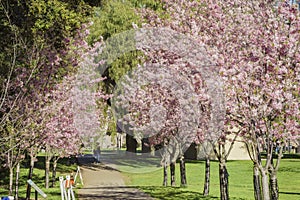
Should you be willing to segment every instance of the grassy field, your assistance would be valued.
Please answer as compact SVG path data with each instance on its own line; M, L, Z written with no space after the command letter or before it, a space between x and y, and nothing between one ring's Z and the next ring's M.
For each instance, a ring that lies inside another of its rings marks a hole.
M205 198L202 195L204 180L204 162L200 161L190 162L186 164L187 170L187 177L188 185L186 188L174 187L176 188L168 187L161 187L163 181L162 176L163 172L162 169L149 173L142 174L140 173L124 173L124 175L128 177L127 184L133 186L137 186L144 191L159 199L165 200L202 199L219 199L218 167L218 162L211 162L211 173L210 196ZM252 165L251 161L228 161L229 183L229 190L230 198L233 199L249 200L253 198L252 169ZM284 159L281 163L278 176L280 196L280 200L296 200L300 199L300 159ZM178 186L180 185L179 168L177 164L176 169L176 182Z
M37 186L46 194L47 194L47 200L56 200L60 199L60 191L58 177L68 175L72 172L76 172L77 166L75 165L70 165L66 163L66 159L63 159L59 161L57 168L57 178L56 187L47 189L45 189L44 185L45 175L43 157L39 157L34 170L33 178L32 179ZM26 193L26 189L27 183L26 184L28 173L28 169L25 165L25 161L22 165L20 172L19 195L20 198L24 198ZM8 194L8 184L9 182L8 171L0 171L0 197L9 195ZM34 190L32 187L31 192L31 199L34 199ZM40 195L38 199L43 199ZM50 173L50 177L51 175L53 173Z
M204 161L191 161L186 164L188 186L184 188L176 187L162 187L162 176L163 172L161 168L155 168L157 170L146 173L141 173L141 171L136 171L140 173L123 173L128 185L137 187L157 198L157 199L166 200L205 199L219 199L218 166L218 162L211 162L211 177L210 196L205 198L202 195L204 179ZM236 200L238 199L243 200L253 199L252 170L252 165L251 161L228 161L229 183L229 188L230 198ZM280 200L296 200L300 199L300 159L283 159L280 168L278 175L280 195ZM43 158L41 157L37 163L32 180L48 195L48 200L56 200L60 198L59 184L57 181L56 188L44 189L44 167ZM76 171L76 165L68 165L65 160L61 160L58 166L57 172L58 170L57 178L62 175L66 175L73 171ZM0 196L7 196L8 175L8 171L0 171ZM28 170L25 165L21 170L20 187L20 197L24 197L26 190L26 183ZM177 164L176 169L176 177L177 187L180 183L179 168ZM34 197L34 191L32 188L32 200ZM132 172L132 167L128 170Z

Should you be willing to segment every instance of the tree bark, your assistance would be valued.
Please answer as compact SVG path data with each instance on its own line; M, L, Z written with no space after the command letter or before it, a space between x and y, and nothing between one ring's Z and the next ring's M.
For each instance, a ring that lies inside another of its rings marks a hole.
M175 162L172 162L170 165L170 170L171 182L171 186L176 186L175 175Z
M18 163L16 167L16 173L15 188L15 200L18 200L19 186L19 182L20 168L20 163Z
M271 162L271 166L269 168L269 188L272 200L278 200L279 198L279 190L277 176L277 172L279 168L279 167L283 152L283 148L281 144L280 147L280 149L278 155L278 157L275 165L274 166L273 158L272 156Z
M203 194L204 196L208 196L209 194L210 178L210 160L208 156L206 156L205 163L205 178L204 187Z
M45 188L48 189L49 187L49 181L50 177L49 179L50 173L50 164L51 156L46 156L45 159Z
M151 151L151 147L149 143L149 139L148 138L144 138L141 140L142 148L142 153L150 153Z
M164 169L163 172L163 186L167 186L168 177L167 173L168 174L167 170L167 166L165 163L163 169Z
M279 198L279 191L277 178L276 173L271 173L269 177L270 189L271 199L274 200L278 200Z
M30 179L32 179L34 166L34 161L35 157L31 156L30 163L29 171L28 175L28 179L27 177L28 181ZM30 184L27 184L26 196L26 200L30 200L31 188Z
M262 200L261 186L260 181L260 173L258 168L255 164L253 167L253 180L254 190L254 194L255 200Z
M228 181L228 177L229 175L227 171L226 164L221 162L219 164L219 171L220 187L220 197L221 195L220 199L223 200L227 200L229 199L229 195L228 186L229 186Z
M13 168L11 167L9 167L9 195L11 196L13 192L13 175L14 171L13 173Z
M129 152L136 153L137 151L137 143L136 139L132 136L128 134L126 134L126 151Z
M262 187L263 199L266 200L270 200L269 190L268 177L266 173L267 172L262 171L264 172L261 172L262 180Z
M186 187L187 185L186 171L185 164L184 156L181 156L180 159L180 167L181 187Z
M13 166L12 161L13 163L12 159L13 160L12 150L9 150L7 156L7 161L9 169L9 195L11 196L13 192ZM11 142L12 143L11 139L10 138L10 146L12 146Z
M51 186L52 188L55 187L56 177L56 173L57 163L58 159L56 158L54 158L53 162L52 177L52 185Z

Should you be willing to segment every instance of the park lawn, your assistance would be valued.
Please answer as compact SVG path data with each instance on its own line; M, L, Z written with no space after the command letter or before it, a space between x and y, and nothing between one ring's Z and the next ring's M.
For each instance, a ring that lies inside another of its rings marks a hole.
M63 176L68 175L72 172L76 172L77 166L78 165L70 165L66 164L65 159L62 159L62 160L58 162L57 170L57 174L56 179L57 177L56 186L53 188L45 189L44 185L45 175L43 157L40 157L38 162L34 164L36 167L34 169L32 181L47 195L47 200L55 200L60 199L61 193L60 194L59 180L58 182L59 176ZM24 165L21 165L20 173L19 192L19 196L21 199L25 197L26 193L28 170ZM8 194L8 184L9 182L8 171L1 171L0 174L0 197L9 195ZM32 187L31 192L31 199L34 199L34 190ZM43 199L43 197L39 195L37 199ZM50 181L52 177L52 173L50 173ZM51 181L49 184L51 185Z
M167 200L186 199L219 199L218 167L218 163L213 161L211 164L211 173L210 196L205 198L202 195L204 180L204 161L194 161L186 163L188 187L184 188L180 188L179 164L176 165L176 182L177 187L174 188L170 187L162 187L163 177L162 178L163 171L161 169L148 173L124 173L124 175L128 177L127 184L131 186L136 186L157 199ZM231 199L241 199L246 200L254 199L253 195L252 172L252 167L253 165L251 161L228 161L229 185L229 194ZM300 199L300 159L282 159L278 174L280 198L282 200L296 200Z

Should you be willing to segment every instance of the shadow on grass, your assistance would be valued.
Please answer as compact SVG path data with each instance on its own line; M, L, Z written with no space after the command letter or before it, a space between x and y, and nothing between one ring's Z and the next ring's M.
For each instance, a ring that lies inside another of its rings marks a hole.
M10 189L9 188L9 170L7 169L2 169L2 171L0 173L0 184L1 188L5 189L6 190ZM19 181L19 185L23 185L27 184L27 175L25 174L20 174ZM15 177L15 174L14 175Z
M218 199L218 197L212 196L210 196L206 197L202 195L202 193L185 190L184 188L176 187L171 187L153 186L138 186L137 188L151 195L152 197L163 200L181 200L185 199L196 200L205 199L203 200Z
M153 186L136 186L138 189L148 194L157 199L164 200L181 200L185 199L194 200L215 200L220 198L216 196L203 196L203 194L199 192L190 191L186 188L178 187L173 187ZM232 197L229 199L236 200L243 200L245 199L241 198Z
M281 194L295 195L299 195L300 196L300 192L296 193L298 192L278 192ZM299 197L299 198L300 198L300 197Z
M65 173L69 173L75 170L76 170L76 158L74 157L71 157L67 158L62 158L58 160L57 165L56 171L59 172ZM43 170L45 169L45 156L37 156L37 160L34 164L34 169L38 169ZM21 168L25 168L29 169L30 160L29 158L24 160L23 160L21 164ZM50 168L52 169L52 160Z
M113 168L109 166L107 166L101 163L95 163L91 164L80 164L80 166L86 169L92 170L93 171L102 170L115 171L120 172L120 170Z
M7 183L8 185L9 181L9 175L8 177L9 172L8 169L1 169L0 172L0 178L1 176L0 180L0 184L2 187L5 186L4 188L7 189L8 189Z

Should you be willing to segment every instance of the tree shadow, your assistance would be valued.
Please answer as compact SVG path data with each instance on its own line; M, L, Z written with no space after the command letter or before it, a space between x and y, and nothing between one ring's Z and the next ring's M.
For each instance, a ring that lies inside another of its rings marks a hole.
M218 197L213 196L209 196L205 197L202 193L185 190L179 187L172 187L154 186L140 186L136 187L143 191L150 194L152 197L163 200L180 200L185 199L198 200L202 199L207 200L214 199L218 199Z
M137 200L152 199L149 195L142 192L138 189L133 187L121 186L104 186L102 187L92 187L84 188L80 189L78 196L79 199L84 200L94 200L98 199L105 200L122 200L126 199Z
M120 170L114 168L109 166L103 165L105 164L97 163L98 164L93 163L91 164L81 164L79 165L85 169L88 169L94 171L96 171L100 169L101 170L115 171L120 172Z
M295 195L300 195L300 192L280 192L278 193L282 194ZM299 198L300 198L300 197L299 196Z

